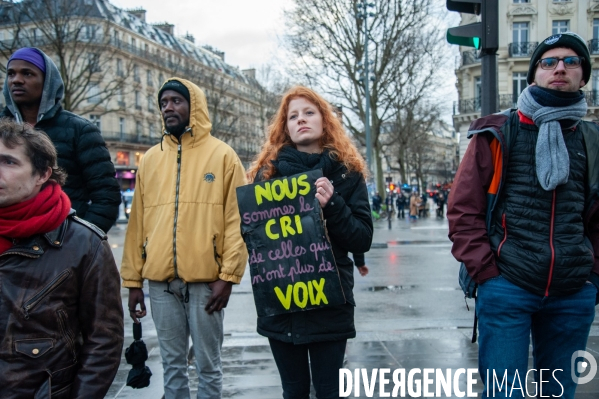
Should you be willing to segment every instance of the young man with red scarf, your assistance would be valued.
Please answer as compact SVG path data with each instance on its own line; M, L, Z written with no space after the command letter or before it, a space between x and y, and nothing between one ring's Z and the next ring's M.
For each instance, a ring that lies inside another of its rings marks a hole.
M106 241L106 235L97 227L74 216L69 198L61 189L66 177L63 171L56 167L56 150L48 136L30 127L5 119L0 119L0 388L3 398L46 397L83 398L101 398L106 394L119 366L123 341L123 314L120 296L119 276L111 250Z

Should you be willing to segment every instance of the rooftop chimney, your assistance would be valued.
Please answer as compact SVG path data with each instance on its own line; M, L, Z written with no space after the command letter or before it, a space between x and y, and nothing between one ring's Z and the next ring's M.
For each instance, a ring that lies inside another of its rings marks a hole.
M220 58L223 62L225 59L225 52L217 50L211 46L207 45L206 45L202 47Z
M163 23L153 24L153 26L171 35L174 35L174 25L166 22Z
M195 43L195 39L193 35L189 33L186 33L184 37L184 38L192 43Z
M146 22L146 10L142 8L136 8L134 9L130 9L126 10L129 14L133 15L143 21Z

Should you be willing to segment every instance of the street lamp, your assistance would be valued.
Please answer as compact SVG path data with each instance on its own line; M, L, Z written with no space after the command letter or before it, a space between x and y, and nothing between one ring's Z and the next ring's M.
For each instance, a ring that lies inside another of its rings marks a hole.
M363 74L360 76L363 82L365 91L365 99L366 103L365 110L365 127L367 150L367 164L369 173L372 174L371 160L372 144L370 126L370 99L369 82L370 62L368 56L368 40L369 36L368 25L368 17L373 17L375 14L369 11L370 9L374 10L375 4L364 1L360 1L357 4L358 13L356 17L364 19L364 45L365 49L364 54ZM357 64L359 68L361 63Z

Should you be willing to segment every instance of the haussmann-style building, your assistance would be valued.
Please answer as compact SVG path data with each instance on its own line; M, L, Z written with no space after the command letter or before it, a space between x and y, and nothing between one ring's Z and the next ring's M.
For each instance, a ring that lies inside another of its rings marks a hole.
M86 117L99 127L112 157L123 190L134 188L137 167L146 150L161 140L162 127L157 98L158 89L167 78L175 76L190 80L202 88L206 94L213 127L212 134L233 146L247 168L262 144L268 121L273 112L273 95L265 91L255 78L255 70L241 70L225 62L225 54L207 45L197 45L191 35L177 36L174 32L174 25L167 23L147 23L144 9L123 10L104 0L25 0L20 2L0 1L0 63L3 69L10 54L20 47L31 46L40 48L52 58L61 71L65 86L64 108ZM0 77L3 84L5 75L4 69Z
M499 42L498 57L498 73L499 111L515 107L520 93L527 86L526 79L530 58L538 43L551 35L567 31L574 31L586 40L591 54L592 74L591 81L583 88L589 105L586 120L599 120L599 0L498 0ZM481 84L481 61L476 50L468 47L460 47L460 56L456 66L458 99L453 108L453 120L455 129L460 135L459 153L462 158L469 142L466 136L470 123L480 117L481 96L485 89ZM461 24L470 24L480 18L470 14L462 14Z

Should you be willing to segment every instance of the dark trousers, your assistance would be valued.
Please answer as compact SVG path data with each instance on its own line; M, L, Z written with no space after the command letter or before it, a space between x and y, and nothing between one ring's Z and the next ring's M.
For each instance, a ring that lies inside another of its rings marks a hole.
M397 217L400 218L405 218L405 216L404 205L398 205L397 208L398 213Z
M331 341L297 345L276 340L269 339L270 346L281 377L284 399L309 399L311 375L317 399L326 399L339 398L339 369L343 367L343 363L347 340Z

